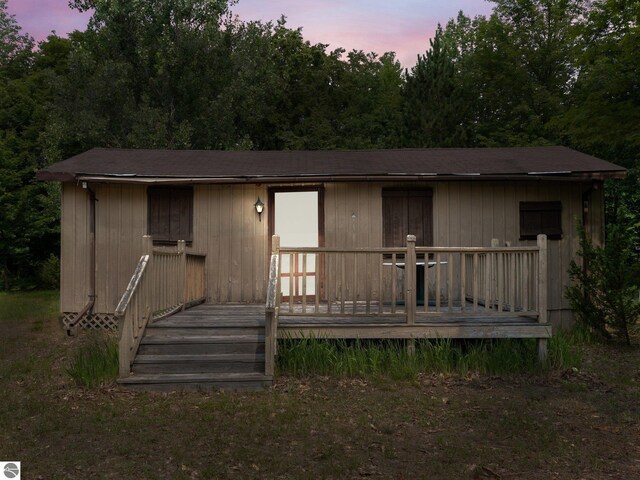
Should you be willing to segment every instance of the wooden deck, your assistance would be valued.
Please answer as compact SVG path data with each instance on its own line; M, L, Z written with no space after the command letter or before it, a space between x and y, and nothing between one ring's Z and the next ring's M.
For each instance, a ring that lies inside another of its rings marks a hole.
M154 389L199 388L260 388L271 383L274 374L277 339L306 337L348 339L511 338L534 338L538 340L538 358L545 361L552 328L548 321L546 275L546 237L539 235L537 247L416 247L415 235L407 235L407 247L364 249L309 248L280 248L279 237L274 236L265 304L205 304L182 310L206 298L205 256L186 253L183 241L175 252L154 249L150 237L145 237L145 251L116 311L121 319L120 338L120 381L135 388ZM316 263L324 269L324 276L308 266ZM334 278L330 271L331 264L339 276ZM400 265L417 265L410 268L399 269ZM406 342L411 350L415 342ZM173 315L161 319L165 312Z
M538 323L536 318L510 315L492 316L479 314L473 315L464 315L459 311L431 316L417 316L415 325L407 325L403 315L371 316L364 315L326 316L310 314L280 315L278 319L277 338L298 338L308 336L323 338L547 338L551 336L551 325ZM241 329L251 327L265 327L265 309L264 305L229 304L219 305L203 304L154 323L153 326L210 328L220 327Z

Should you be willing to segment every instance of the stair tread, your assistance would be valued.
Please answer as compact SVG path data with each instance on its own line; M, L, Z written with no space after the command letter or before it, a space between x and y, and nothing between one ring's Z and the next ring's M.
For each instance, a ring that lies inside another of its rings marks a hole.
M263 361L266 355L262 354L242 354L228 353L226 354L144 354L140 354L136 356L134 363L170 363L196 361L218 361L241 362L250 361L248 362Z
M264 335L177 335L151 336L145 335L141 341L141 344L183 344L192 343L196 344L219 343L264 343Z
M235 382L258 381L272 381L273 377L269 375L265 375L261 373L171 373L149 374L137 374L135 373L129 376L117 379L118 383L123 384L148 383L180 383L203 382Z
M255 328L264 327L264 321L243 321L241 322L232 320L220 321L216 321L206 318L201 319L185 319L169 321L165 320L158 322L154 322L146 327L151 329L168 328L190 328L194 329L201 328Z

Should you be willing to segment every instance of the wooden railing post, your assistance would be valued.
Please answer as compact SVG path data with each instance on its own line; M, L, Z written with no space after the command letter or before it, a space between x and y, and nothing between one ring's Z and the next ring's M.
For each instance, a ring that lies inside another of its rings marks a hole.
M188 294L187 287L188 289L187 270L186 247L186 240L178 240L177 245L177 251L179 255L179 267L178 276L179 274L178 292L180 292L181 298L177 300L182 304L182 310L184 310L186 306L188 298Z
M280 278L279 265L280 237L277 234L272 237L272 253L270 258L270 262L265 313L265 375L273 376L275 372L275 361L277 338L277 324L279 291L279 276Z
M151 235L143 235L142 239L143 241L143 255L147 255L149 256L146 267L147 275L153 279L154 262L153 247L153 239ZM152 311L155 306L155 297L160 286L155 284L152 279L152 283L150 286L150 298L144 298L149 303L142 308L146 311L147 306Z
M547 278L547 236L543 234L537 236L537 244L539 249L538 266L538 309L539 315L538 319L539 323L548 323L547 295L548 295ZM540 338L537 340L538 352L538 358L539 362L544 364L547 359L547 338Z
M547 236L543 234L537 236L537 244L539 249L538 266L538 301L539 323L548 323L547 298L548 291L547 284Z
M415 245L416 239L415 235L407 235L407 253L405 261L405 306L407 318L407 324L411 325L415 324L416 314L416 254Z
M143 238L143 254L146 255L152 255L153 251L153 243L152 236L148 235L145 235L141 238Z

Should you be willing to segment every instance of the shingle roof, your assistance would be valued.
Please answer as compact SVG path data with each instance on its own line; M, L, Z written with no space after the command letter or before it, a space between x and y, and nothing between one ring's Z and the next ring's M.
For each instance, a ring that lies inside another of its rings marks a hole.
M615 177L624 175L625 168L565 147L551 146L546 147L451 149L409 149L333 151L229 151L93 149L41 170L36 174L39 180L68 181L98 177L104 180L119 180L140 181L152 179L208 179L212 181L239 180L256 182L283 179L327 179L349 177L446 176L540 176L547 175L568 176Z

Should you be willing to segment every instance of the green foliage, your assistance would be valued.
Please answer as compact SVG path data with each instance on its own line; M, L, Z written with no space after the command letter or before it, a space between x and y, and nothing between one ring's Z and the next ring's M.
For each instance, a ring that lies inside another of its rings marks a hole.
M3 37L3 50L9 52L0 59L0 143L0 246L0 288L7 290L24 284L23 279L33 278L39 266L51 253L57 254L59 242L59 187L35 182L34 172L43 166L39 136L47 123L47 105L51 97L51 84L57 72L63 72L65 60L68 50L68 41L53 36L41 43L39 51L33 51L33 41L19 33L20 29L13 18L6 14L6 2L0 2L0 33Z
M60 259L52 253L40 266L39 278L41 287L48 289L59 289L60 285Z
M411 379L422 373L455 373L460 374L475 373L490 374L524 372L534 373L546 368L565 369L579 365L580 359L574 348L572 338L560 332L550 339L548 363L542 366L537 363L535 340L511 340L455 341L450 339L428 340L417 340L414 354L408 352L404 341L366 341L332 340L313 338L283 340L278 343L277 367L281 372L299 376L316 375L329 375L351 377L374 377L385 376L397 379Z
M467 130L471 125L469 113L470 109L458 78L458 73L454 61L456 45L450 42L439 25L434 38L430 42L430 48L425 55L419 55L417 64L407 76L404 92L405 125L404 144L408 146L421 147L458 147L467 145L470 141Z
M34 182L34 174L39 168L94 147L230 149L347 149L412 147L471 147L564 144L628 167L631 172L626 180L607 185L607 222L614 222L623 211L627 223L640 225L640 189L638 167L640 144L640 55L639 2L620 0L496 0L492 15L469 18L462 12L440 29L416 64L404 72L394 54L327 49L327 44L306 42L301 29L289 29L283 16L278 22L242 22L230 14L228 0L72 0L72 7L93 13L88 29L65 39L52 35L35 49L33 41L7 12L7 0L0 0L0 211L0 289L16 288L25 277L32 284L42 263L59 252L59 187Z
M591 239L587 237L583 228L579 225L580 241L579 254L585 264L572 261L569 270L570 277L574 283L566 289L565 294L580 321L602 335L609 336L609 329L621 337L627 344L631 343L631 334L640 316L640 265L637 254L634 250L634 236L629 228L622 225L614 224L609 226L606 245L602 247L594 245Z
M114 335L96 334L92 334L87 342L81 345L74 354L67 369L67 373L78 385L90 388L113 382L117 378L118 372L118 344L117 339Z

